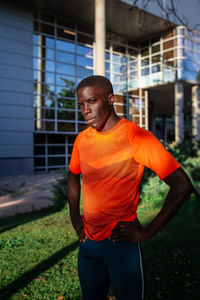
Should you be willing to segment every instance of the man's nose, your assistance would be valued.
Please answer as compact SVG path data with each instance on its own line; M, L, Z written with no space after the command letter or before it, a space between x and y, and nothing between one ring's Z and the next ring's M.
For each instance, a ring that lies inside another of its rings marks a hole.
M83 114L85 115L91 112L91 108L90 108L89 104L85 103L83 110Z

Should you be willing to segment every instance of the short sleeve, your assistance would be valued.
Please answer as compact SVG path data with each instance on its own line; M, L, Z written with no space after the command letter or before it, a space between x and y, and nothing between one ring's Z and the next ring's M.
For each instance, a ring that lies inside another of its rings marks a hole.
M153 170L158 176L162 180L181 166L175 159L164 147L154 135L149 131L142 129L138 126L134 134L130 134L129 137L133 156L136 161L149 168Z
M77 140L75 140L72 152L72 154L69 166L68 166L70 171L75 174L79 174L81 173L80 164L79 148L78 147L79 140L78 135L76 139Z

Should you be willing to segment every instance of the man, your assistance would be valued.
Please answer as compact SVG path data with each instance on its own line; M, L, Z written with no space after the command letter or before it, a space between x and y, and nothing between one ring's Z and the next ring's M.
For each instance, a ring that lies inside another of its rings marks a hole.
M76 89L79 107L89 127L78 135L75 141L69 167L68 184L68 196L71 220L80 241L78 264L79 277L84 300L98 300L106 299L109 285L111 283L117 299L122 300L139 300L144 299L144 286L140 243L149 239L156 235L175 214L183 203L189 196L193 189L192 185L188 177L179 164L164 148L151 132L142 129L133 122L128 121L124 118L120 119L113 110L114 98L112 85L108 79L102 76L91 76L82 80ZM137 217L137 210L139 194L139 184L143 174L144 166L151 168L170 188L160 212L147 227L143 228ZM82 174L83 204L83 218L80 214L80 174Z

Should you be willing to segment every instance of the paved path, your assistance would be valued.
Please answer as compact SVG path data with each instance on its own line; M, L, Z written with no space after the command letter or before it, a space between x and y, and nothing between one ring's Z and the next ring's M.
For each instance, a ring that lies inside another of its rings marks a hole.
M46 173L44 174L33 174L10 176L4 177L0 177L0 218L11 216L21 213L30 212L35 210L39 210L46 207L54 205L52 199L53 195L52 190L53 184L55 184L57 179L61 177L60 173Z

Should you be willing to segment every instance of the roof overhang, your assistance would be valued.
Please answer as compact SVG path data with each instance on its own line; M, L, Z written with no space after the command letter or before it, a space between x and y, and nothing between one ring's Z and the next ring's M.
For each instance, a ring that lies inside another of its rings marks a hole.
M106 33L108 37L111 36L115 39L115 37L121 37L122 40L126 40L133 41L137 42L151 36L154 36L171 28L175 26L175 24L144 11L139 9L138 8L118 0L106 0ZM28 6L46 11L66 17L75 21L78 23L82 23L90 27L93 32L94 24L94 0L75 0L71 1L61 0L19 0L18 3L20 3L24 6Z

